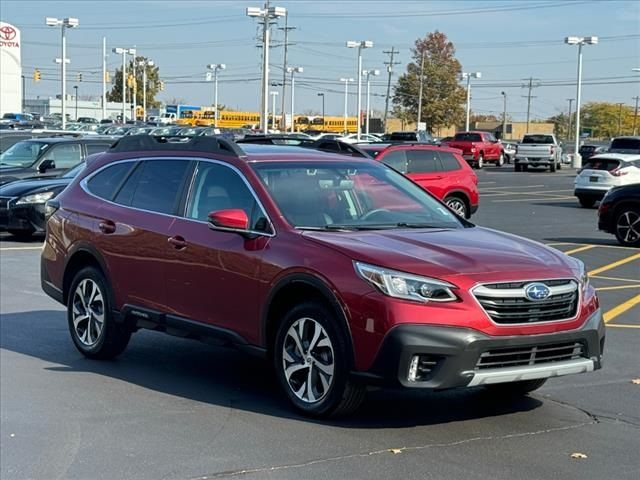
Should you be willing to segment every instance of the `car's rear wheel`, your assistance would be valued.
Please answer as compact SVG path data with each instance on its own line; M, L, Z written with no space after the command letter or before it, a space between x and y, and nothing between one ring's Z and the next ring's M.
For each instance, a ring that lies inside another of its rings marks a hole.
M322 417L346 415L357 409L364 398L365 386L354 383L349 378L350 365L348 343L338 324L338 320L334 314L322 304L317 302L306 302L291 309L285 316L277 332L274 350L274 364L279 381L289 399L298 409L307 414Z
M476 168L478 169L482 169L484 166L484 159L483 154L479 154L478 158L476 162Z
M77 349L88 358L99 359L112 359L124 351L130 339L131 333L125 326L116 323L111 306L111 293L105 278L101 271L94 267L86 267L78 272L72 281L67 305L69 330L73 341Z
M623 206L616 215L615 235L618 241L621 245L633 247L640 247L640 208L629 206Z
M518 164L515 164L514 168L515 172L522 172L522 165Z
M463 218L468 218L469 213L468 210L467 205L463 199L457 196L449 196L444 199L444 203L458 215Z
M497 166L501 167L504 165L505 161L505 157L503 153L501 153L497 161Z
M501 383L489 385L486 386L487 390L493 394L501 396L522 396L540 388L546 383L547 379L542 379L527 380L505 383Z
M578 200L581 206L585 208L592 208L594 205L596 201L594 198L586 196L578 196Z

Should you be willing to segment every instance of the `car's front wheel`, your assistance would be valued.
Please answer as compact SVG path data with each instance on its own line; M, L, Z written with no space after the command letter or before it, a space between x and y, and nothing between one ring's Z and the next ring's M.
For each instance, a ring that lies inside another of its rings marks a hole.
M476 162L476 168L478 169L482 169L484 166L484 158L483 154L479 154L478 158Z
M615 235L618 241L621 245L633 247L640 247L640 208L629 206L623 206L616 215L616 220Z
M273 355L276 373L279 381L290 401L301 411L310 415L324 417L345 415L357 409L364 399L365 389L364 385L354 384L349 377L350 365L348 345L345 336L337 325L339 320L323 304L315 302L306 302L291 309L285 316L277 332Z
M101 271L93 267L86 267L78 272L72 281L67 305L69 330L73 341L77 349L88 358L99 359L112 359L124 351L130 339L131 333L125 326L116 323L111 306L111 294L106 280Z
M583 208L592 208L596 202L594 198L586 196L578 196L578 200L580 204Z

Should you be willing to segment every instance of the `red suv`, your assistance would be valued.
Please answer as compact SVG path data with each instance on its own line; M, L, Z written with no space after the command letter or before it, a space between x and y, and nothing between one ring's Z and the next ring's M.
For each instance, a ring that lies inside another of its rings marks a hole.
M446 209L428 193L380 162L288 146L238 145L212 137L196 137L186 143L163 143L148 136L122 137L108 152L95 156L62 194L47 203L48 229L42 254L41 283L46 293L67 306L70 334L79 352L90 358L112 358L124 351L132 333L142 327L184 337L230 344L272 362L279 383L292 403L305 413L321 416L345 414L360 405L368 383L430 389L482 386L507 394L522 394L540 387L548 377L593 371L601 366L605 331L598 300L580 261L533 241L475 226Z
M449 147L461 150L463 154L464 159L476 168L481 169L488 162L492 162L499 166L503 166L505 159L503 145L489 132L471 131L469 132L460 132L456 133L453 139L447 141L443 144Z
M358 146L373 155L376 159L402 173L441 200L459 215L467 219L477 211L479 198L478 185L478 178L471 168L461 156L458 150L436 146L413 144L385 145L369 144Z

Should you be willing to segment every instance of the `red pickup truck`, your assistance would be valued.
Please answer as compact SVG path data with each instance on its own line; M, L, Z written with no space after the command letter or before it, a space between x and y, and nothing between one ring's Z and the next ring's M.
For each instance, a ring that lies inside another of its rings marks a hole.
M481 169L486 162L492 162L499 166L504 165L504 151L502 145L491 133L474 131L468 132L459 132L450 140L442 143L448 147L458 149L462 151L463 157L472 167Z

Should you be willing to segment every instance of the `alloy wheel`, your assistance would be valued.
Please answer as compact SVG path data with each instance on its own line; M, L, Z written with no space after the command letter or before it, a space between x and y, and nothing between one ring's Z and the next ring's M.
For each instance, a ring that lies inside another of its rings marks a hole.
M72 312L73 326L77 337L82 344L86 346L92 346L96 344L100 338L102 334L104 326L105 304L103 295L97 283L90 279L84 278L78 285L74 293L72 302L73 308Z
M632 210L622 212L618 217L616 227L617 236L625 243L630 244L637 242L640 238L640 214Z
M458 216L465 218L466 216L466 205L461 199L457 198L450 198L445 201L447 206L455 212Z
M314 403L323 399L330 390L334 377L334 365L335 361L333 345L325 329L314 319L305 317L295 321L288 329L282 347L282 357L284 376L289 387L296 397L306 403Z

